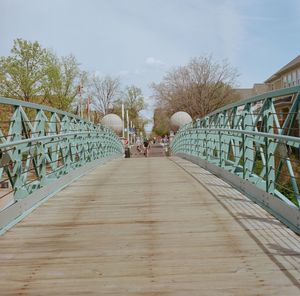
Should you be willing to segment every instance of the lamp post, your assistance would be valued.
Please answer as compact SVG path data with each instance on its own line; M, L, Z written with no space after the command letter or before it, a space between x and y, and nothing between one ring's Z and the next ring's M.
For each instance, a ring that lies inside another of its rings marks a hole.
M135 125L133 125L133 143L136 144L136 132Z
M133 136L132 133L132 129L133 125L132 121L130 121L130 128L131 142L132 145Z
M129 119L128 108L126 111L127 126L127 136L128 144L130 144L129 139L130 141L129 134Z
M124 105L122 102L122 138L126 137L125 136L125 129L124 131L125 127L124 120L125 120L124 115Z

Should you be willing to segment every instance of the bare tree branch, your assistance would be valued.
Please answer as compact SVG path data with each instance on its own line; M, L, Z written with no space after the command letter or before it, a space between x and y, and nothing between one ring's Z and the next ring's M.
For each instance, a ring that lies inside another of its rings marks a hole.
M165 109L169 115L177 111L187 111L193 118L202 117L234 99L235 95L233 90L233 86L238 75L235 69L230 66L228 62L224 61L221 63L214 62L211 56L192 58L187 65L176 68L166 74L161 83L157 84L152 84L152 88L154 92L153 96L156 100L159 106Z
M120 92L120 83L119 78L115 78L108 76L103 77L99 77L95 75L93 75L90 80L90 94L92 97L92 102L96 110L101 116L105 115L109 113L109 109L111 108L113 103L117 98Z

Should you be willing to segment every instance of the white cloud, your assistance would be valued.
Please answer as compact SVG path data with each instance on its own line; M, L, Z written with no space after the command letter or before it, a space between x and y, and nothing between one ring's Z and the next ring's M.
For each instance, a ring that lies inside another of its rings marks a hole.
M145 59L145 63L148 65L153 66L161 66L165 64L160 60L154 57L148 57Z

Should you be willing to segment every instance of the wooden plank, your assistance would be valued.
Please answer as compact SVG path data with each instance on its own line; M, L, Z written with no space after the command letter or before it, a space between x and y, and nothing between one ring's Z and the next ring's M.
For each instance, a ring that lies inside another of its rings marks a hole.
M92 171L66 188L44 204L0 238L0 295L211 295L299 295L299 238L259 208L254 205L229 186L196 166L176 158L171 161L167 158L138 158L114 161ZM210 183L216 192L210 192L194 178L197 174L199 179L203 173L203 182ZM184 166L191 174L181 169L178 165ZM224 201L231 211L224 208Z

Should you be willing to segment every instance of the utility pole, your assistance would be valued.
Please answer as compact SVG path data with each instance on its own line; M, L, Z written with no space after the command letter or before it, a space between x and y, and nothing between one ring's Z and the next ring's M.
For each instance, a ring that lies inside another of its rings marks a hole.
M83 83L81 78L80 83L78 87L77 92L77 93L79 96L79 103L77 100L77 115L78 115L82 118L83 118L83 114L82 101L82 95Z
M125 129L124 131L125 127L124 120L125 120L124 115L124 105L122 102L122 137L124 140L125 134Z
M90 96L88 96L87 100L87 104L86 108L87 116L88 121L90 121Z
M130 121L130 128L131 142L132 145L133 136L132 133L132 129L133 125L132 121Z
M128 108L126 111L127 126L127 137L128 143L130 146L130 142L128 141L130 141L129 132L129 121Z
M83 109L82 105L83 101L82 96L83 82L81 78L80 85L80 117L83 118Z
M136 144L136 132L135 125L133 125L133 143Z

